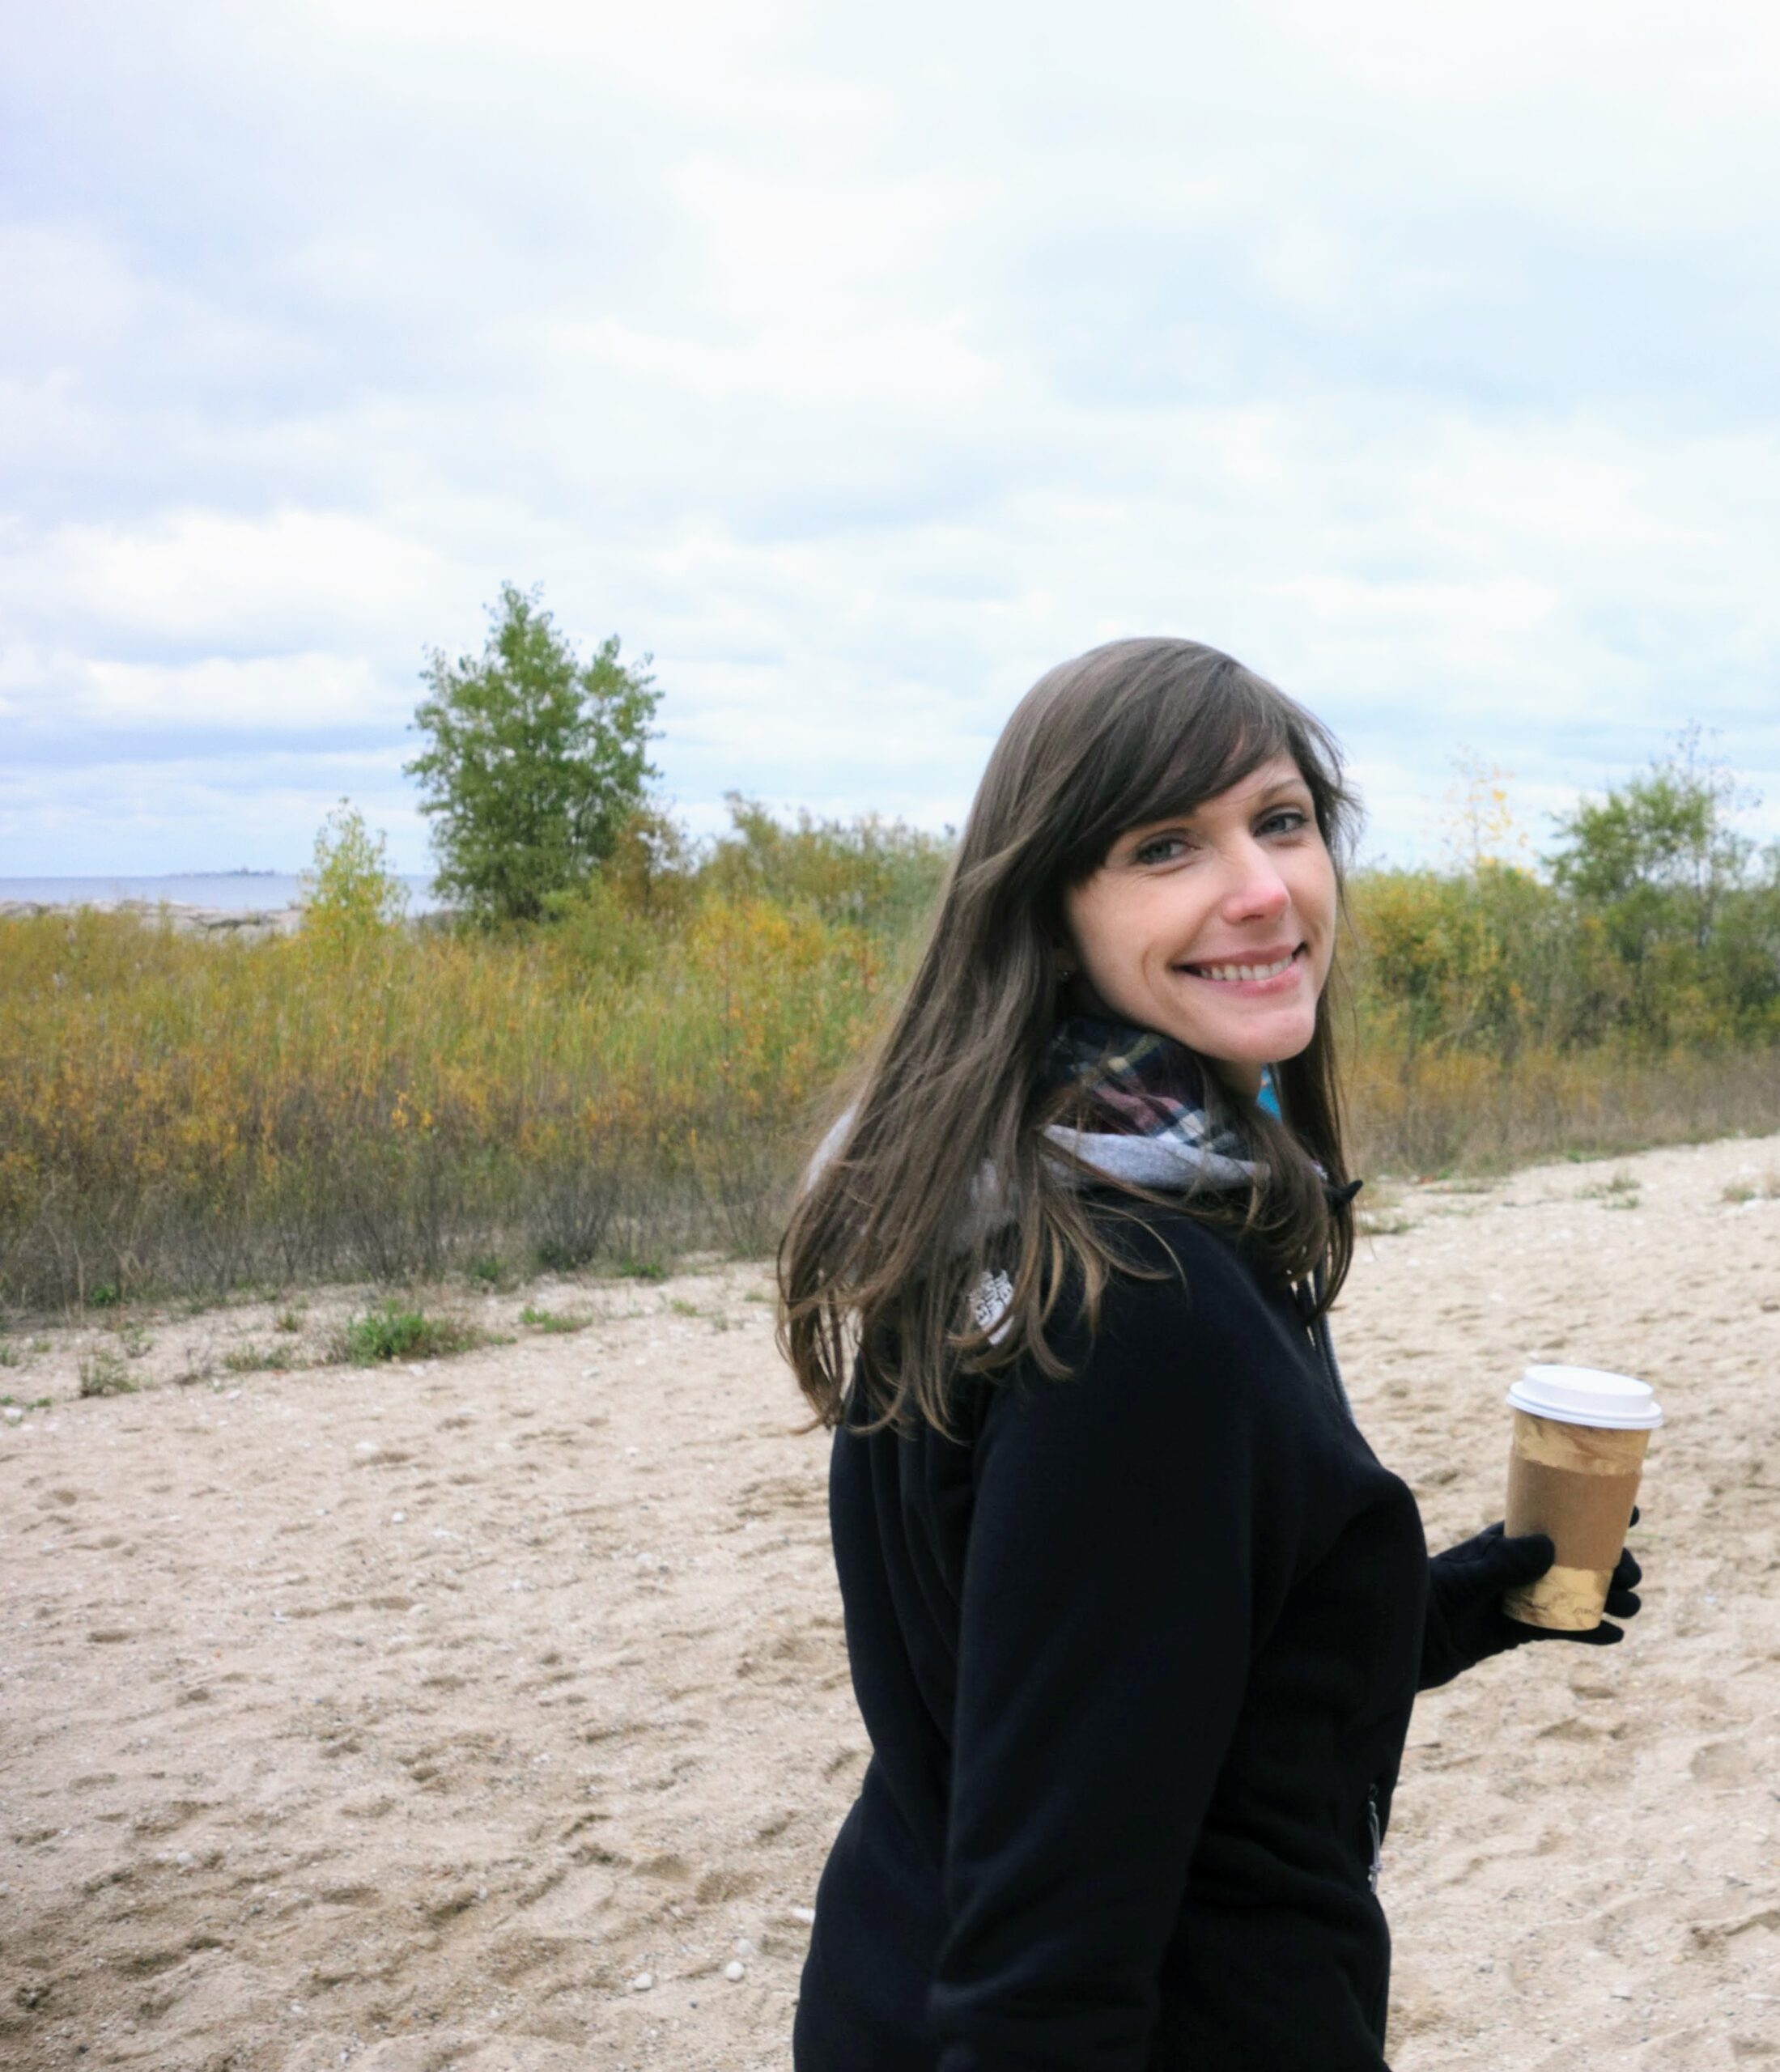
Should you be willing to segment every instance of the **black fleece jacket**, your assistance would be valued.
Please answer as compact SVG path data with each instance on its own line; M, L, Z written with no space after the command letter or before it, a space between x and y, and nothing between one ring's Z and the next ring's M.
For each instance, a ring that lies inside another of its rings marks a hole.
M1367 1446L1283 1282L1231 1238L1186 1216L1147 1211L1132 1246L1139 1264L1183 1270L1158 1281L1115 1275L1092 1340L1080 1326L1062 1347L1074 1371L1059 1382L1023 1365L998 1382L962 1385L958 1437L838 1430L831 1462L831 1518L855 1690L874 1752L822 1879L796 2023L796 2072L1378 2072L1383 2068L1390 1938L1375 1892L1379 1855L1421 1662L1428 1599L1427 1552L1413 1496Z

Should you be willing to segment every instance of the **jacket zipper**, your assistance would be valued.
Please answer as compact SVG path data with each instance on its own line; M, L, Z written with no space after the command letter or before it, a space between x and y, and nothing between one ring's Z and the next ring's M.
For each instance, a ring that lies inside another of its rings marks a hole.
M1374 1893L1377 1892L1382 1866L1382 1835L1378 1801L1378 1788L1375 1784L1367 1786L1367 1813L1371 1853L1368 1876L1369 1887Z

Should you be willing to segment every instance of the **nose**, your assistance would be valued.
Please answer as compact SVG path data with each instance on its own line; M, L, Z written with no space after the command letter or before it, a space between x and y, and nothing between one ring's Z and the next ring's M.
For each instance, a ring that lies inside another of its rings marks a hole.
M1228 923L1275 919L1289 906L1291 895L1279 872L1275 858L1261 844L1249 840L1232 860L1232 877L1221 905L1222 919Z

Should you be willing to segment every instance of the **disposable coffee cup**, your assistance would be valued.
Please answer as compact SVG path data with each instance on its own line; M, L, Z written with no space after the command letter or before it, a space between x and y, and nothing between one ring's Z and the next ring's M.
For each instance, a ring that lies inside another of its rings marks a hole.
M1555 1561L1544 1576L1504 1595L1503 1609L1519 1622L1565 1633L1591 1631L1600 1624L1610 1579L1624 1545L1650 1432L1663 1421L1650 1386L1630 1377L1597 1369L1553 1365L1531 1365L1506 1395L1514 1412L1505 1531L1509 1535L1544 1532L1556 1543Z

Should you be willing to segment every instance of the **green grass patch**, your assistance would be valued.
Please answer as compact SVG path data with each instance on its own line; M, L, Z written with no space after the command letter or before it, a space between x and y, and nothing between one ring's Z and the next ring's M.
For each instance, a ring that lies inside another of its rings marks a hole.
M576 1332L586 1327L592 1318L584 1312L555 1313L527 1304L520 1312L520 1322L542 1333L559 1335Z
M221 1365L230 1374L244 1374L261 1371L288 1371L295 1364L289 1348L278 1346L261 1347L250 1343L230 1348L222 1355Z
M1641 1183L1638 1177L1623 1170L1605 1182L1582 1190L1582 1198L1599 1200L1607 1208L1621 1209L1635 1209L1642 1205Z
M433 1316L389 1300L367 1312L349 1318L336 1338L336 1356L355 1365L372 1365L383 1361L443 1357L464 1352L489 1341L485 1333L456 1318Z
M1780 1174L1770 1172L1757 1181L1741 1179L1727 1184L1723 1191L1722 1199L1728 1204L1740 1206L1752 1201L1780 1199Z

